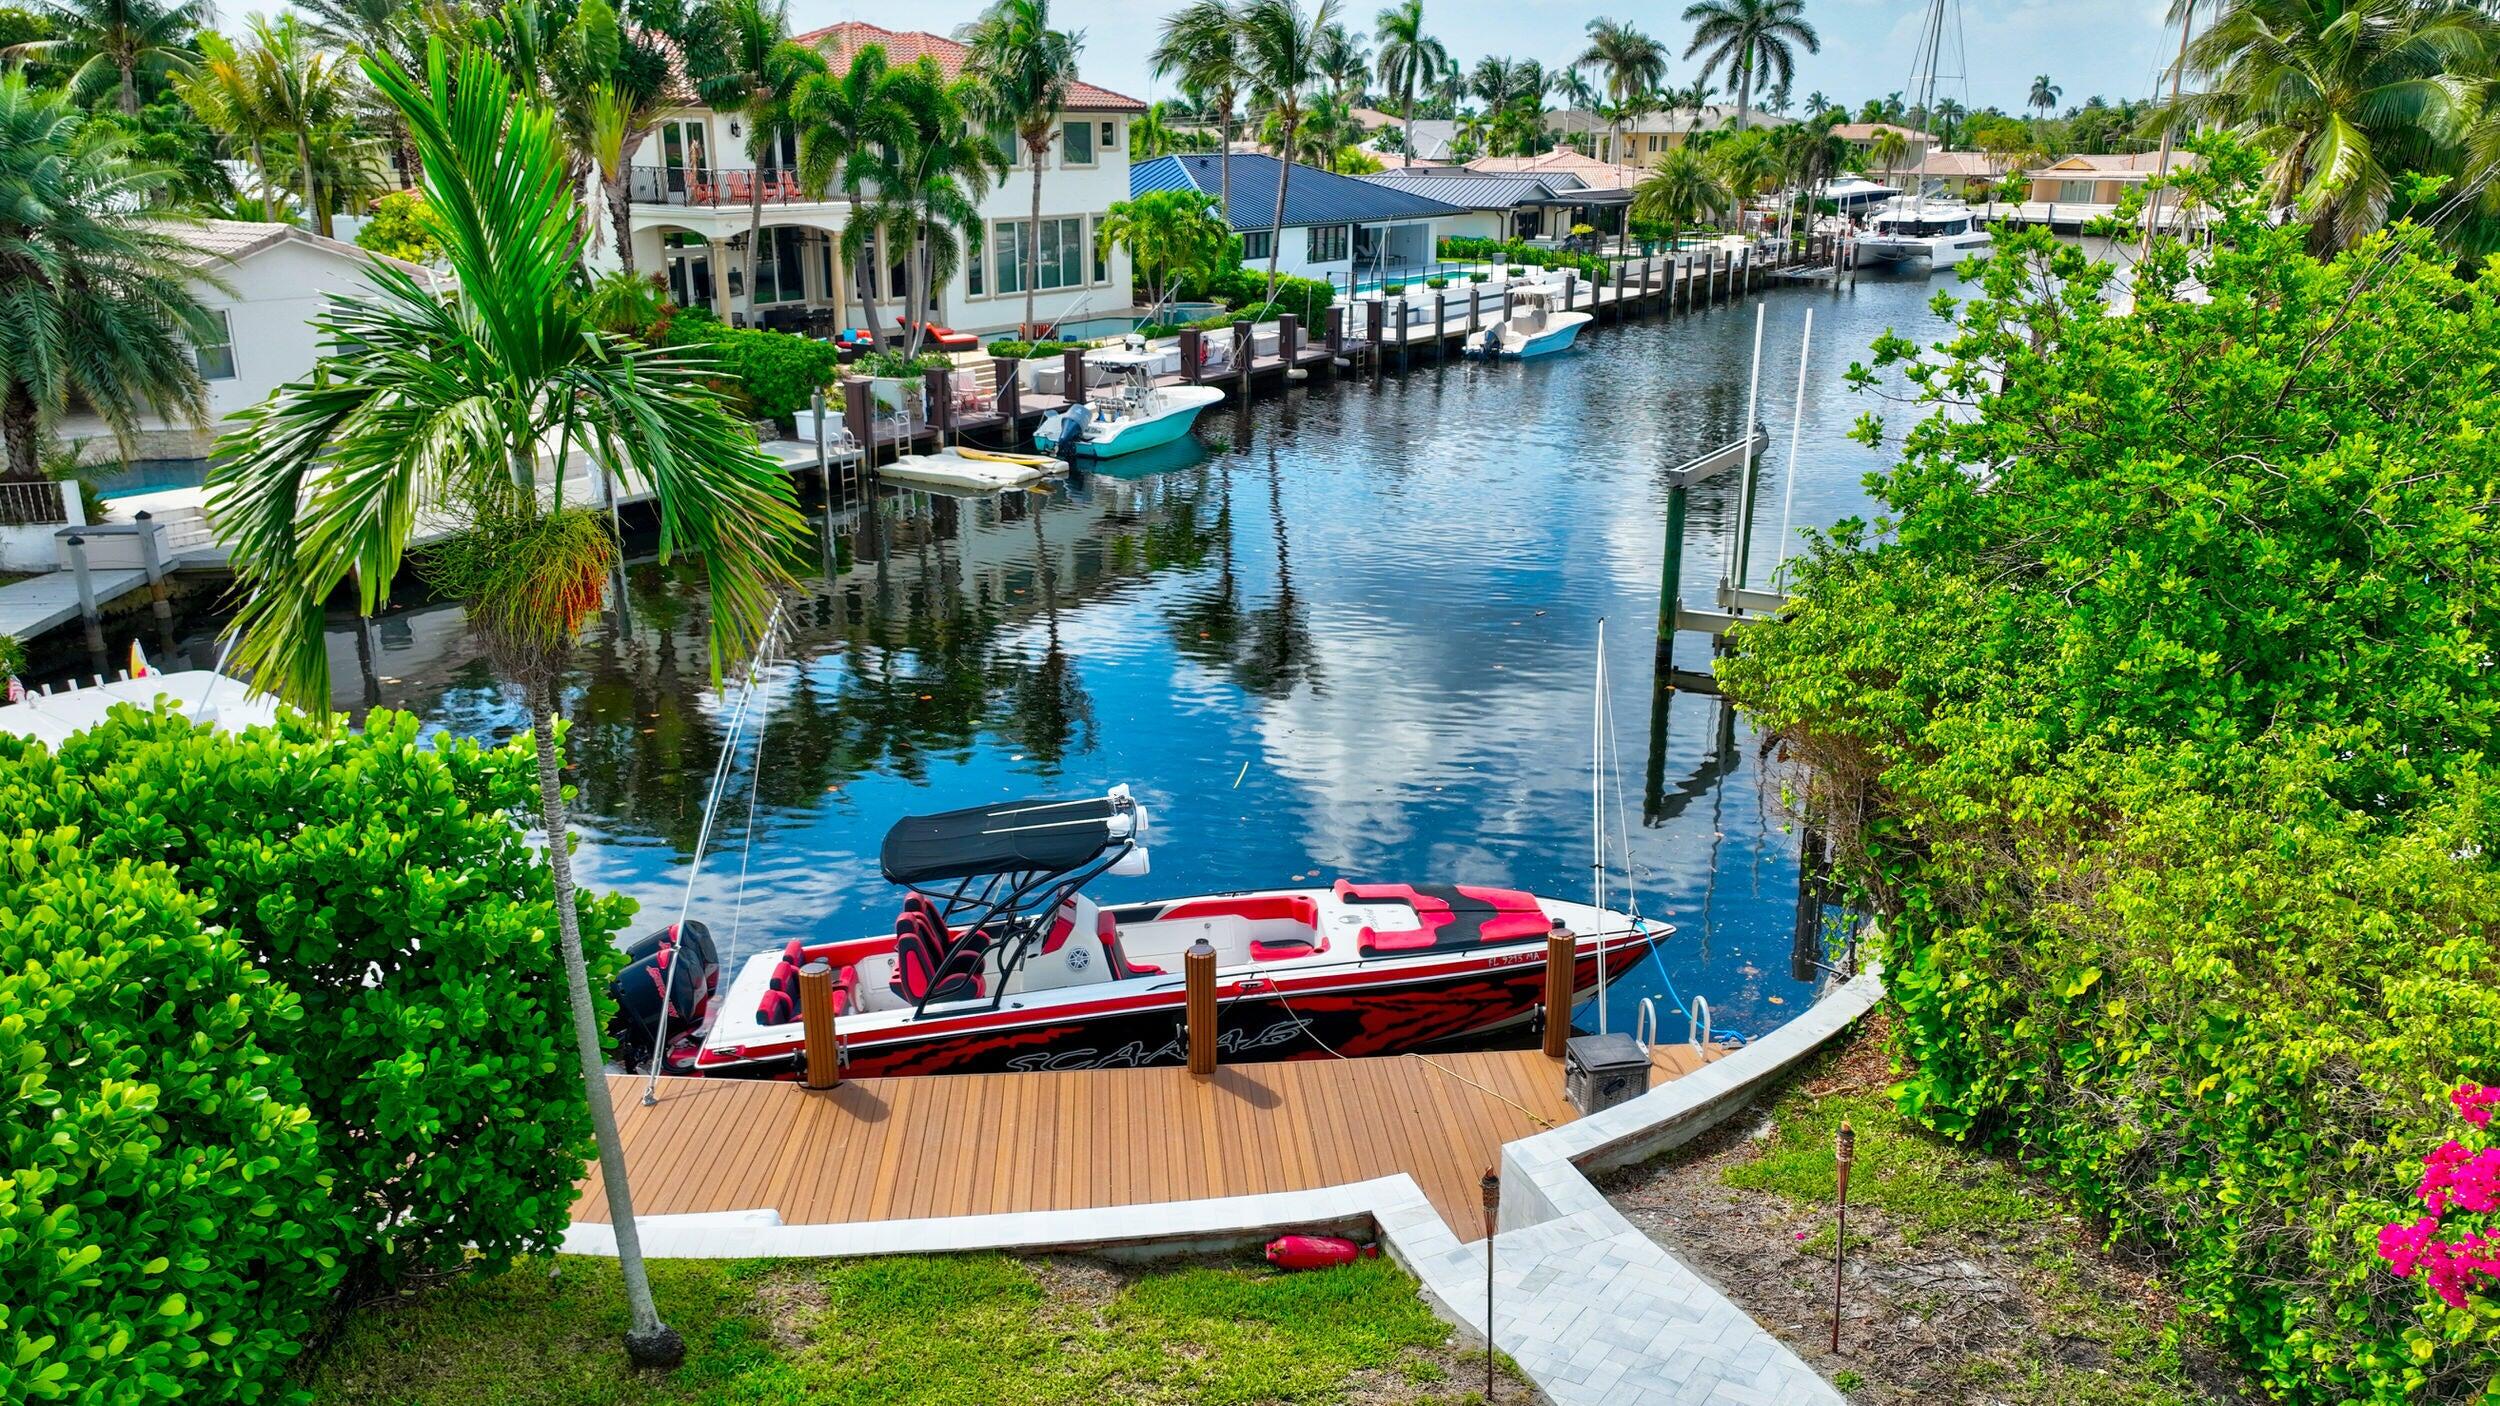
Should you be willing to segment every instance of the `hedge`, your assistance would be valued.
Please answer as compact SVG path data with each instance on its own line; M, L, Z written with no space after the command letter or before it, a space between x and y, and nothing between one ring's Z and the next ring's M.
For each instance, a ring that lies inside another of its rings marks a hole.
M167 867L98 858L73 830L18 830L0 849L0 1077L9 1092L0 1145L0 1401L249 1402L267 1398L340 1279L347 1230L330 1202L320 1138L292 1063L262 1043L285 1035L301 1016L296 997L254 967L235 935L202 928L202 904Z
M2006 235L1939 344L1887 335L1852 379L1905 395L1912 420L1895 467L1873 478L1883 524L1844 523L1797 561L1786 611L1733 634L1722 685L1765 725L1860 902L1878 911L1905 1109L1936 1130L2001 1147L2069 1188L2119 1236L2148 1245L2275 1396L2294 1403L2483 1401L2500 1365L2500 1301L2451 1307L2377 1254L2380 1228L2418 1217L2422 1159L2450 1136L2452 1088L2500 1081L2500 776L2491 759L2500 734L2500 560L2489 549L2490 504L2500 500L2500 303L2424 231L2404 226L2323 260L2251 198L2263 160L2225 139L2182 184L2218 216L2204 254L2165 240L2133 270L2134 307L2108 311L2109 268L2037 230Z
M301 1141L249 1158L267 1200L220 1215L213 1247L147 1207L210 1194L129 1177L91 1190L81 1213L115 1226L91 1272L112 1286L162 1259L207 1287L183 1290L194 1311L225 1300L219 1278L264 1281L248 1352L183 1353L160 1368L182 1392L244 1401L275 1384L286 1355L338 1293L361 1296L376 1286L551 1249L562 1233L592 1142L569 1022L547 869L521 826L536 808L535 755L520 743L492 748L443 736L424 742L413 716L378 710L354 734L299 719L237 735L123 707L55 752L0 737L0 815L9 834L62 836L98 872L151 875L194 928L209 924L215 940L185 938L196 990L147 1012L147 1042L168 1051L244 1050L265 1094L246 1091L240 1074L221 1075L228 1102L167 1124L185 1140L205 1136L247 1095L287 1114ZM0 974L19 971L10 942L49 943L88 962L135 945L106 922L13 901L0 872ZM70 1164L113 1160L120 1127L29 1124L15 1105L5 1131L13 1152L34 1138ZM0 1070L67 1060L61 1035L38 1030L12 1050L13 1022L31 1008L25 985L0 977ZM612 941L632 910L629 900L583 893L578 907L595 990L622 960ZM148 1341L155 1309L121 1291L72 1304L104 1337ZM75 1382L95 1361L29 1330L15 1347L16 1360ZM27 1318L0 1233L0 1324L17 1333ZM318 1275L270 1258L297 1244L316 1248ZM58 1029L108 1028L111 1010ZM290 1175L320 1191L290 1200ZM112 898L136 916L152 911L136 898ZM245 994L218 1001L220 980ZM0 1229L18 1216L0 1200Z
M741 396L750 414L759 419L787 420L812 405L815 390L834 385L841 373L839 350L833 342L764 329L737 329L680 312L671 327L671 343L709 355L719 366L721 383Z
M1598 255L1543 248L1518 240L1495 240L1479 237L1445 236L1439 241L1436 258L1445 261L1499 262L1511 267L1514 273L1526 267L1576 270L1584 281L1601 281L1611 276L1611 264Z

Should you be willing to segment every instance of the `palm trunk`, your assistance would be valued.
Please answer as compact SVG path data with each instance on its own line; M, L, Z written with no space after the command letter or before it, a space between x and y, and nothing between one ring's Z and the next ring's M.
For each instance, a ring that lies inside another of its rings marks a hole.
M1231 217L1229 194L1229 172L1232 136L1232 109L1233 95L1228 91L1222 97L1223 106L1219 116L1219 172L1220 196L1224 209L1224 216L1229 224Z
M1039 271L1036 263L1039 247L1038 232L1042 200L1042 165L1047 149L1047 138L1040 144L1027 140L1027 151L1032 164L1032 177L1029 220L1025 234L1025 332L1028 337L1039 335L1036 323L1036 300Z
M119 62L119 80L118 103L121 113L127 117L135 116L140 109L135 84L134 64L128 58Z
M745 281L749 308L749 323L760 324L760 301L756 273L760 252L760 227L762 200L762 171L759 166L750 175L750 224L747 236Z
M1404 127L1404 146L1402 167L1411 167L1413 163L1413 99L1410 93L1405 102L1403 111Z
M327 233L315 202L315 185L310 158L308 137L299 130L295 138L303 194L306 204L306 217L312 230L317 233Z
M1277 192L1271 224L1270 256L1268 262L1266 301L1272 302L1277 281L1282 239L1282 218L1285 210L1291 163L1289 159L1279 161ZM1289 153L1292 149L1298 115L1287 109L1282 128L1282 147Z
M630 276L638 269L631 239L629 167L620 166L614 177L602 181L602 194L607 206L622 270Z
M2182 12L2179 53L2173 68L2170 93L2171 120L2164 125L2155 179L2166 179L2172 158L2177 110L2192 28L2193 4ZM2156 188L2145 216L2145 228L2138 258L2149 256L2151 244L2158 224L2165 191Z
M683 1357L683 1344L659 1317L645 1269L619 1131L607 1083L595 1013L581 941L569 855L569 830L558 769L552 684L542 678L529 684L529 700L539 776L540 798L573 1026L630 1315L626 1346L638 1365L672 1365Z
M908 322L910 331L906 345L906 358L916 358L920 353L925 334L929 301L929 255L926 239L915 239L913 252L908 256L906 294L912 316Z
M36 481L42 479L39 448L39 417L36 403L24 382L13 379L7 383L5 396L0 398L0 441L5 441L5 477L12 481Z
M262 215L265 220L276 222L276 188L266 160L263 141L255 135L250 141L250 153L253 166L259 177L260 194L263 204Z
M851 260L853 281L861 304L861 319L866 331L870 334L871 349L875 349L882 341L875 288L875 259L871 257ZM856 224L863 206L854 190L848 197L849 209L845 226Z

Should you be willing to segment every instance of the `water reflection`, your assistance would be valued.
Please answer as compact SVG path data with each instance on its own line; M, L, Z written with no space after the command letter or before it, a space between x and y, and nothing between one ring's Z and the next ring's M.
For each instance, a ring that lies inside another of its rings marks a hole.
M966 500L915 491L829 508L815 503L814 573L792 605L788 643L730 760L730 794L693 895L700 910L747 949L790 936L845 937L889 923L892 903L874 855L895 816L1027 794L1131 784L1159 818L1154 875L1105 883L1107 900L1339 878L1452 878L1575 896L1589 889L1589 694L1597 621L1607 619L1623 767L1640 906L1682 929L1665 956L1680 989L1707 993L1723 1024L1757 1033L1802 1008L1812 988L1790 971L1799 922L1797 848L1765 790L1756 738L1720 700L1693 691L1656 692L1651 669L1667 469L1739 432L1754 315L1739 308L1591 332L1576 354L1524 364L1453 363L1302 387L1209 414L1196 439L1035 492ZM682 901L708 783L727 743L738 690L711 682L700 568L634 559L583 644L565 691L586 881L632 893L664 920ZM1818 320L1794 506L1798 530L1863 510L1862 478L1879 460L1841 436L1865 404L1845 391L1845 364L1885 327L1932 336L1927 284L1867 276L1854 291L1798 290L1771 294L1760 418L1774 426L1753 539L1757 586L1776 559L1798 325L1810 304ZM453 611L409 611L383 621L368 644L379 696L444 730L492 739L523 726L521 699L477 660ZM1696 602L1724 570L1736 501L1732 481L1692 491L1684 576ZM360 704L355 630L333 636L345 706ZM1620 1026L1669 973L1646 967L1614 994ZM1710 644L1688 635L1670 662L1706 673Z

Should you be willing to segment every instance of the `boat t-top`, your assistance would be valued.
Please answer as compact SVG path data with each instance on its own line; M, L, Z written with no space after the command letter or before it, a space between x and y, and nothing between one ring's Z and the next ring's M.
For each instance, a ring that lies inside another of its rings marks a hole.
M1507 318L1487 329L1467 344L1467 353L1488 359L1530 357L1569 349L1581 328L1593 321L1593 314L1577 311L1556 311L1550 285L1527 284L1514 287L1510 294L1511 310Z
M1224 398L1222 392L1211 387L1161 384L1156 377L1156 357L1144 347L1140 345L1087 353L1085 365L1112 373L1113 384L1076 399L1065 410L1045 418L1034 434L1036 445L1045 452L1107 459L1173 442L1188 433L1200 412Z
M794 940L723 969L708 930L690 920L643 940L611 987L619 1008L610 1028L629 1067L683 1075L793 1078L804 1050L798 987L802 967L826 963L845 1070L855 1076L1142 1067L1186 1062L1184 954L1204 941L1217 962L1218 1046L1227 1062L1393 1054L1528 1025L1539 1017L1549 934L1571 936L1574 1000L1621 974L1673 929L1598 907L1465 882L1385 883L1239 891L1102 906L1084 892L1098 878L1146 874L1149 811L1122 785L1100 796L1019 801L902 818L883 839L881 872L902 894L890 930L821 944Z

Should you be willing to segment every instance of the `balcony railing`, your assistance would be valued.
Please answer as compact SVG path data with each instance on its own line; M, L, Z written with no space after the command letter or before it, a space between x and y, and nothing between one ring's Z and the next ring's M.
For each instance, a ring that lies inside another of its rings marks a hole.
M635 166L629 169L629 199L638 204L717 208L748 207L760 186L762 203L768 206L823 202L831 196L806 190L795 169L782 167L717 171L676 167Z

